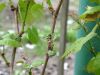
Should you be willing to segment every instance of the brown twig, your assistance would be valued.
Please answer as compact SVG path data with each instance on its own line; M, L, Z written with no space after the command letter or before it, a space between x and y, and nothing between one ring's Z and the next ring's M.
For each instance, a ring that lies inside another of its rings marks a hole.
M3 46L3 50L4 51L0 52L0 54L7 66L8 68L10 65L10 64L7 59L5 55L5 50L4 52L5 49L3 44L2 48Z
M54 32L56 23L59 11L61 6L63 2L63 0L60 0L60 1L56 10L53 14L53 20L52 25L51 34L49 35L50 37L48 43L48 51L50 50L54 50L53 49L52 45L53 47L52 42L53 37L52 39ZM46 55L45 63L43 68L42 73L41 75L44 75L45 73L46 68L48 63L48 61L50 57L48 53Z
M52 39L52 35L50 33L47 39L48 39L48 51L51 50L52 52L53 48L52 42L53 44ZM48 61L50 57L48 53L46 55L45 63L43 68L42 73L41 75L44 75L45 73L46 68L48 63Z
M49 57L49 56L47 52L45 62L42 72L42 74L40 75L44 75L45 73L46 68L48 63Z
M52 35L54 33L56 22L56 20L58 16L60 8L63 2L63 0L60 0L60 1L56 10L55 9L55 13L53 15L53 19L52 28L51 32L52 30Z
M11 9L15 15L15 18L17 30L17 31L19 35L19 27L18 14L18 8L13 7L15 6L12 7L11 5ZM13 70L15 58L17 48L15 46L13 49L11 62L11 74L13 75Z
M18 14L18 7L14 10L13 11L15 15L15 19L16 23L17 32L19 35L19 27ZM15 57L17 48L15 46L13 49L12 57L11 66L12 71L13 73L13 69ZM14 8L15 8L15 7L14 6Z
M13 71L15 58L17 48L15 46L13 49L11 62L11 74L13 75Z
M19 25L18 16L18 8L17 6L15 13L16 25L18 35L20 31L19 29Z
M10 65L10 64L5 56L5 54L0 52L1 57L2 57L5 62L8 68Z
M19 34L19 27L18 22L19 24L18 17L18 7L13 11L15 11L16 19L16 23L17 27L18 37L22 37L23 33L24 33L24 29L26 20L27 15L30 2L31 1L28 1L26 9L25 16L23 23L21 32ZM13 71L15 58L17 47L14 47L13 50L12 55L11 68L11 74L13 75Z

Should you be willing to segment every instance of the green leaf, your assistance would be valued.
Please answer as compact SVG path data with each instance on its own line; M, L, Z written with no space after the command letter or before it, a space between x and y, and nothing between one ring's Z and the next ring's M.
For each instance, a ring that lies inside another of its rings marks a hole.
M48 51L48 55L51 56L55 56L56 55L56 51L55 50L51 51L52 50Z
M44 62L43 60L35 60L37 61L33 61L32 64L28 64L26 63L22 66L25 66L23 67L27 69L36 68L41 65L45 63Z
M37 21L40 20L43 15L44 11L43 13L43 5L39 4L37 4L32 0L31 0L28 10L27 16L26 19L26 23L29 25L33 23L33 21ZM24 0L25 1L21 0L19 2L19 7L18 5L19 9L19 13L20 19L23 23L23 21L25 18L26 10L28 2Z
M23 22L25 18L27 7L28 1L24 0L19 0L18 6L19 10L20 21ZM32 13L31 10L32 6L35 4L34 1L31 1L29 5L27 14L26 18L26 22L28 25L32 23L33 19Z
M39 4L35 4L33 5L31 10L32 14L34 20L38 20L42 17L44 12L43 7L43 5Z
M52 6L51 0L46 0L47 4L50 6Z
M94 73L96 75L100 75L100 52L98 52L98 53L95 58L94 56L89 62L87 66L87 69L89 73Z
M29 43L28 34L29 33L24 33L21 38L21 42L24 44Z
M18 64L20 63L23 64L25 62L22 60L20 60L15 63Z
M88 7L86 12L83 13L80 17L81 19L89 21L94 21L98 18L100 18L100 4L99 6L89 7Z
M82 37L77 40L73 43L72 44L71 46L67 48L67 49L63 55L62 57L63 59L66 55L67 56L72 53L80 51L84 44L97 35L95 32L94 32L96 27L94 27L94 28L89 34L84 37Z
M11 33L8 32L4 34L4 36L3 34L1 38L4 38L2 39L7 38L15 38L15 35Z
M90 0L92 2L96 2L94 3L100 4L100 0Z
M81 28L82 27L78 24L74 24L76 25L72 25L70 28L73 30L77 30Z
M6 34L2 36L0 41L0 45L7 45L13 47L19 47L21 44L18 39L19 39L16 34L8 33L6 33Z
M34 52L35 55L43 57L47 52L45 49L47 48L47 41L45 39L41 39L43 40L40 40L38 44L36 46L33 52Z
M36 68L37 67L45 63L44 62L43 60L36 60L38 61L33 61L31 65L32 65L32 67Z
M2 12L6 6L5 3L0 3L0 12Z
M76 30L69 29L67 33L67 38L68 42L72 43L72 42L76 41Z
M30 28L28 30L28 38L31 43L36 44L38 43L40 39L39 38L37 29L34 27Z
M19 47L20 46L20 42L17 41L13 39L8 38L4 38L6 39L0 40L0 45L7 45L13 47Z

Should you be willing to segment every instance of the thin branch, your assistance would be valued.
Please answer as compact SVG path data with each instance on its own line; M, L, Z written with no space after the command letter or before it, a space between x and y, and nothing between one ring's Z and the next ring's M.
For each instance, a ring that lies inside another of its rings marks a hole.
M56 10L54 14L53 13L53 17L52 30L52 35L54 33L56 22L57 16L58 18L59 11L63 2L63 0L60 0L60 1Z
M18 16L18 8L17 6L15 13L16 25L18 35L20 31L19 29L19 25Z
M16 21L18 33L19 38L20 36L21 38L24 32L24 30L26 19L27 15L30 2L31 1L28 1L26 9L25 16L23 23L21 32L19 34L19 29L18 22L19 24L18 19L18 7L16 10ZM14 46L12 55L12 59L11 68L12 66L11 71L13 75L13 70L15 58L17 48L15 47Z
M16 14L16 22L18 33L18 37L22 37L23 33L24 33L24 29L26 20L27 15L30 2L31 1L28 1L27 8L26 7L25 17L23 23L21 32L19 34L19 27L18 22L19 24L18 17L18 8L16 8L15 12L16 12L15 16ZM11 68L11 74L13 75L13 71L15 58L17 48L15 47L14 46L12 55Z
M60 0L60 1L56 10L53 14L53 20L52 25L51 34L47 37L49 37L48 42L48 51L50 50L54 50L53 49L52 45L53 47L52 42L54 41L52 41L55 28L56 22L58 15L60 9L63 2L63 0ZM48 61L50 57L48 53L46 55L45 63L43 68L42 73L41 75L44 75L45 73L46 68L48 63Z
M45 73L46 68L48 63L49 57L49 56L47 52L45 62L42 72L42 74L40 75L44 75Z
M17 31L17 32L19 36L19 27L18 14L18 7L16 8L14 7L12 8L11 8L13 12L15 15L15 19ZM13 49L11 62L11 74L13 75L13 74L14 70L13 72L15 58L16 54L16 52L17 48L15 46ZM14 10L12 9L14 8ZM13 6L13 5L12 4L12 6Z
M10 64L5 56L5 54L0 52L0 54L3 59L8 67L10 66Z
M9 0L9 2L11 10L15 15L16 26L18 26L18 13L17 15L18 11L19 10L16 10L15 6L13 4L12 0ZM15 62L16 49L18 48L14 47L13 49L11 61L11 70L10 68L11 73L10 71L11 75L15 74L14 73L13 69L14 65L14 60ZM18 32L19 34L19 28L17 28Z
M12 55L11 66L11 75L13 75L14 71L13 71L15 58L17 48L15 46L13 49Z

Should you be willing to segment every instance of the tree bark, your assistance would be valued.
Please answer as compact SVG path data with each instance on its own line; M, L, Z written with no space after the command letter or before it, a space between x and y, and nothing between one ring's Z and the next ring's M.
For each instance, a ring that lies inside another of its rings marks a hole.
M68 12L69 0L64 0L61 8L61 13L60 18L61 22L61 26L60 29L61 27L60 31L61 33L60 34L60 38L59 51L58 64L58 74L56 75L64 75L64 59L60 60L62 59L60 59L63 54L64 54L66 46L66 38L67 26Z

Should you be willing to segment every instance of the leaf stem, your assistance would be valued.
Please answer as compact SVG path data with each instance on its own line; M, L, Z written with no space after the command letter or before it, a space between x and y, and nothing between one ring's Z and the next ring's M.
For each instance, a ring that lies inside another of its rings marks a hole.
M25 15L24 20L22 26L22 31L20 32L24 32L25 25L27 17L29 7L30 3L30 0L29 0L27 4Z

